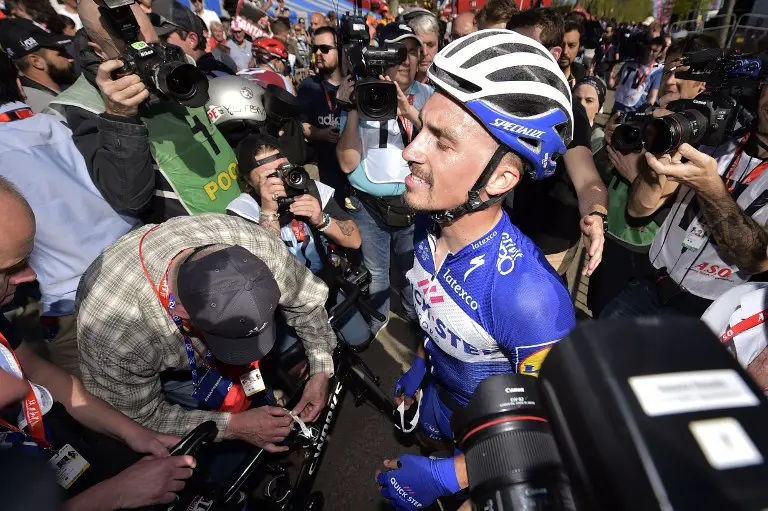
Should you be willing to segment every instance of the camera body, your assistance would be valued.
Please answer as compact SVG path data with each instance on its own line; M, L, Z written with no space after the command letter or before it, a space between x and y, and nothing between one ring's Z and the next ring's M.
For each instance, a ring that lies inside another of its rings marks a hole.
M342 17L338 38L341 44L343 73L352 75L355 81L355 87L351 102L336 100L342 108L349 110L356 106L361 120L384 120L397 118L397 91L394 83L379 79L386 69L404 62L407 57L407 52L404 45L397 43L388 44L384 49L367 45L369 37L364 17L346 15Z
M709 49L682 56L679 66L689 66L688 71L678 72L678 79L706 82L706 90L694 99L684 99L672 102L667 107L673 114L653 119L649 113L629 114L624 122L615 131L611 143L612 147L621 153L638 152L643 148L654 154L668 154L674 152L683 143L714 146L720 144L724 139L749 126L754 115L750 110L756 110L758 96L768 72L767 60L760 55L743 55L731 49Z
M279 210L284 211L293 203L298 196L308 193L311 179L307 171L302 167L297 167L289 163L284 163L277 168L275 172L267 177L279 177L283 182L286 193L286 197L278 197L277 201Z
M203 107L208 100L208 79L195 65L188 63L182 50L175 45L163 45L156 43L147 43L139 40L139 25L131 8L135 0L101 0L99 9L108 26L126 43L125 54L120 57L124 65L112 73L113 80L129 74L137 74L150 92L157 96L175 101L187 107Z

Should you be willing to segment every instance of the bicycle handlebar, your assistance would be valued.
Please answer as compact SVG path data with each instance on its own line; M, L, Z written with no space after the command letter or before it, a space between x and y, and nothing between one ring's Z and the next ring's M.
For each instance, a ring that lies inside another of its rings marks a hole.
M328 314L330 324L342 317L356 304L369 315L382 322L386 320L386 317L380 313L368 303L365 299L361 298L361 292L359 287L352 283L337 276L335 282L344 293L345 297L343 301L331 308Z

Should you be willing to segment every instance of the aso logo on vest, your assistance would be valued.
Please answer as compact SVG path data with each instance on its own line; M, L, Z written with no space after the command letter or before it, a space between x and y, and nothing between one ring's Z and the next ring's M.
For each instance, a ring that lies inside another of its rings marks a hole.
M217 174L216 179L210 181L203 186L204 189L211 201L216 201L216 193L220 190L229 190L233 185L237 187L238 165L236 162L231 162L226 171L223 171Z

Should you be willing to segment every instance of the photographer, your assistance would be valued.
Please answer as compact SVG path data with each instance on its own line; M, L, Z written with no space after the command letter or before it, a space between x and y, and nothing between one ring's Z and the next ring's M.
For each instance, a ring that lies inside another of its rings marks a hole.
M656 156L645 152L646 165L639 167L639 174L632 184L627 206L628 215L635 218L645 218L652 215L674 195L671 211L662 224L650 248L649 259L658 272L651 279L633 282L606 307L603 316L610 317L654 315L660 313L700 316L713 300L738 285L767 270L768 234L764 228L768 215L765 197L768 193L768 175L763 173L768 164L768 151L765 147L768 136L768 92L764 87L760 94L756 123L745 135L723 140L716 148L703 146L698 150L685 143L675 153Z
M608 83L609 87L615 87L615 100L613 112L627 113L637 111L645 104L654 105L658 97L658 91L661 83L662 71L662 66L658 64L657 60L663 53L666 43L662 37L657 37L646 43L642 41L637 42L638 59L624 63L615 73L611 73Z
M68 499L64 509L74 511L96 511L133 508L162 503L171 503L192 473L196 461L190 457L168 457L168 449L180 440L176 437L157 433L141 426L85 390L80 381L38 356L34 347L22 339L19 332L0 313L0 373L16 376L24 384L23 393L14 400L19 404L0 403L0 434L3 438L2 449L13 448L20 449L47 460L49 456L69 466L59 474L60 489ZM10 300L17 285L35 279L35 274L26 262L31 252L36 220L30 207L23 197L8 181L0 177L0 269L0 306ZM8 391L8 382L2 381L2 392ZM142 459L138 453L147 453L150 457ZM3 494L4 504L8 503L9 495ZM4 466L4 470L14 470L8 466Z
M305 421L315 421L326 403L329 379L333 374L332 354L337 340L324 307L328 293L327 286L304 266L274 234L243 219L224 215L212 214L173 218L161 224L137 228L106 249L85 274L78 289L79 325L78 331L83 381L87 389L141 424L169 434L184 434L207 420L216 422L219 439L238 439L276 453L289 448L277 445L290 433L292 421L288 410L266 405L272 401L264 387L259 362L275 346L275 313L283 314L285 322L296 330L308 355L311 376L294 411Z
M534 244L513 225L502 207L502 199L524 179L542 179L554 170L554 161L542 162L538 154L545 153L555 159L565 152L573 127L569 86L555 59L533 40L508 30L484 30L455 41L438 53L428 75L437 90L424 107L422 131L403 152L412 172L406 180L406 202L422 213L417 221L414 264L408 275L425 340L411 368L395 384L396 401L411 406L418 389L422 389L419 420L422 432L431 439L446 442L452 438L450 419L455 412L464 408L480 382L493 374L516 373L535 375L552 345L565 336L575 324L574 311L565 286ZM439 459L408 455L383 463L388 470L376 475L383 496L398 509L426 508L439 497L456 493L468 485L463 453L454 457ZM543 132L536 152L531 150L526 140L506 128L505 121L526 127L535 126ZM553 127L563 125L563 137ZM467 96L466 89L483 91Z
M599 317L604 307L623 290L631 280L646 278L655 272L648 258L648 251L659 229L670 209L668 203L661 207L652 215L646 218L633 218L627 215L627 203L630 187L637 177L641 167L647 166L642 151L623 154L610 145L618 114L610 119L606 126L606 145L604 150L598 154L602 169L606 169L609 194L609 209L604 257L605 261L591 277L588 293L588 305L594 316ZM660 91L660 103L665 106L671 101L679 99L693 99L705 89L703 82L678 78L682 68L675 68L683 54L719 47L718 42L711 36L696 34L675 41L668 50L663 72Z
M393 247L398 269L402 277L413 263L413 212L404 204L401 196L408 168L401 152L422 126L418 113L432 93L431 87L415 82L421 43L411 29L403 23L390 23L381 31L379 42L380 48L392 43L402 43L407 49L406 61L386 69L386 79L395 83L398 99L398 118L386 121L361 121L356 108L342 115L342 131L336 149L341 169L347 174L352 187L351 214L361 232L364 263L373 276L370 288L372 303L384 317L389 315L390 273L390 247ZM405 286L401 293L401 302L408 320L416 321L410 286ZM350 99L355 84L351 78L343 82L337 92L337 99ZM386 325L371 317L371 329L375 334Z
M50 106L66 117L76 145L83 156L92 180L107 202L117 211L138 217L145 222L159 222L172 217L209 212L224 212L227 204L240 193L236 186L237 166L234 153L218 130L208 122L206 112L201 108L186 107L170 99L159 97L137 73L116 78L111 74L123 67L123 61L116 58L124 54L127 44L108 28L107 22L93 0L82 0L78 7L85 29L76 36L77 58L84 72L77 82L53 100ZM143 41L157 41L157 37L149 20L136 3L129 6L138 23Z
M326 242L334 243L341 247L353 249L359 248L361 243L360 233L348 214L333 200L334 190L321 182L312 180L304 194L294 196L295 200L287 209L279 207L279 199L287 197L285 181L275 174L286 165L290 168L288 161L280 152L278 140L267 135L249 135L238 146L238 157L243 170L239 179L240 188L245 191L227 207L228 212L267 228L283 241L288 249L301 263L331 286L336 273L331 266ZM360 345L368 340L370 333L359 312L339 323L339 329L345 340L353 346ZM285 351L298 340L293 330L282 322L278 322L277 349Z

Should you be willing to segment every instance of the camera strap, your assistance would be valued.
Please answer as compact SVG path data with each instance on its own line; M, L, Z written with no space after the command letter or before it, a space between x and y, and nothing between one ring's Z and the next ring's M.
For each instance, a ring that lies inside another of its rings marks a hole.
M257 168L261 166L275 161L284 158L283 153L279 152L274 155L258 160L254 160L254 168Z

